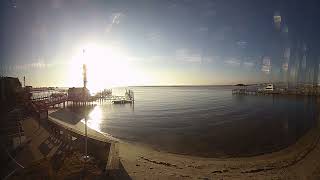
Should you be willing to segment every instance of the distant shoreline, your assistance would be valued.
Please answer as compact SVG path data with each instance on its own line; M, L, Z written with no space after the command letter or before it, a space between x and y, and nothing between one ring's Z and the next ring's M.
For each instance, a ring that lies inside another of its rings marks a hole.
M220 86L218 87L232 86L236 86L234 85L149 85L147 86L127 86L130 87L215 87ZM116 88L120 88L122 87L118 87Z

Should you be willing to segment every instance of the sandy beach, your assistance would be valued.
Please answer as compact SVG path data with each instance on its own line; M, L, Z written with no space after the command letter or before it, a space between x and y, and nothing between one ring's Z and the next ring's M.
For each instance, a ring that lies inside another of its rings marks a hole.
M238 158L205 158L181 155L174 154L158 151L144 145L130 142L120 141L120 159L121 163L128 174L133 179L320 179L320 161L319 126L311 130L294 144L280 151L257 156Z

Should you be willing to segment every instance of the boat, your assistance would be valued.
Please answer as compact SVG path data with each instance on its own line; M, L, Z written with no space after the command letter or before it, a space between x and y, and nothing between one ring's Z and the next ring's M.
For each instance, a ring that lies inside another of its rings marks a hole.
M132 103L133 101L134 100L129 100L121 99L119 100L113 100L112 102L115 104L121 104Z
M132 90L127 90L126 88L125 96L121 98L112 100L113 103L116 104L123 104L130 103L134 103L134 94Z
M274 87L273 84L267 84L267 85L264 89L264 91L274 91Z

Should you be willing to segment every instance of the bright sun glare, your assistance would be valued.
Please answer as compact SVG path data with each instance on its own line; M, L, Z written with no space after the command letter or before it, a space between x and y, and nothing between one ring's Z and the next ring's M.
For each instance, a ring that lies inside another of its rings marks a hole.
M101 132L101 127L100 127L102 120L103 116L103 112L102 111L101 106L95 106L93 110L90 112L88 122L87 120L87 125L91 128L97 131ZM83 123L85 123L85 120L83 119L80 121Z
M69 83L73 86L83 86L82 73L83 75L82 68L83 64L87 64L87 78L88 82L87 86L91 93L94 93L105 88L108 88L116 86L123 86L134 85L145 82L145 78L138 73L133 67L129 67L129 63L128 58L124 52L118 49L92 43L82 46L76 50L75 54L72 58L72 62L70 64L69 79Z

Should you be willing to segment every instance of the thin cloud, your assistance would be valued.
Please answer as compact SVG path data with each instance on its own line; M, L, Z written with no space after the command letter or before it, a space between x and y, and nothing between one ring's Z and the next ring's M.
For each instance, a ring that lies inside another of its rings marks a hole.
M30 70L43 69L48 68L52 66L52 64L45 63L41 61L37 61L39 62L35 62L27 64L8 65L1 66L1 70L2 74L7 74L7 73L23 71Z
M113 13L110 18L111 19L111 23L107 25L106 32L108 33L112 31L113 27L114 26L120 24L120 22L121 18L125 15L124 14L119 12L117 13Z
M120 22L120 18L122 15L122 13L114 13L113 16L112 24L119 24Z
M202 13L204 15L202 16L208 17L212 17L216 16L216 10L212 9L208 9L210 10L207 10Z
M203 63L212 63L218 59L220 57L216 56L206 56L208 57L203 57L202 60Z
M176 50L176 60L181 61L197 63L200 63L202 59L201 54L197 53L191 53L188 49L182 48L184 49L180 49Z
M241 40L239 41L236 42L236 43L239 47L243 48L247 47L248 43L247 41Z
M160 32L156 31L152 32L148 34L147 35L147 39L152 42L158 42L162 40L163 38L162 34Z
M208 32L209 28L204 26L201 26L196 29L198 32L205 32L203 33Z
M243 65L246 67L253 67L255 64L256 63L250 62L243 62Z
M225 59L224 63L232 66L240 66L241 62L239 59L234 58L231 58L226 60Z

